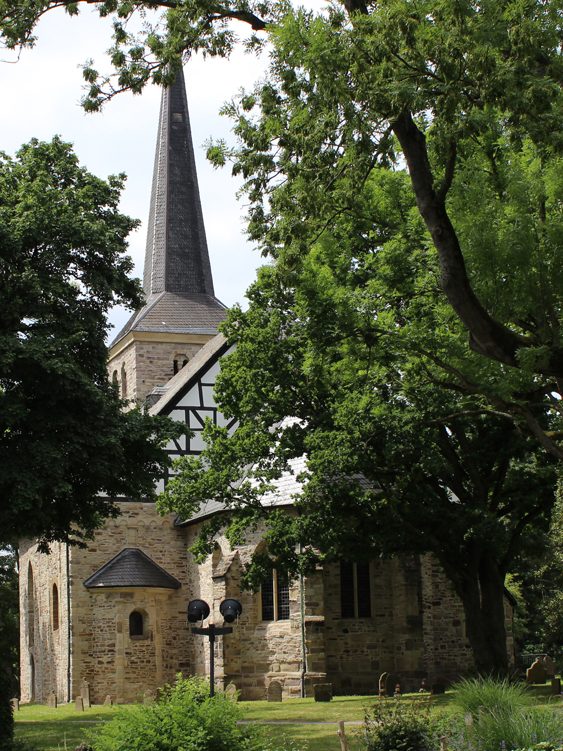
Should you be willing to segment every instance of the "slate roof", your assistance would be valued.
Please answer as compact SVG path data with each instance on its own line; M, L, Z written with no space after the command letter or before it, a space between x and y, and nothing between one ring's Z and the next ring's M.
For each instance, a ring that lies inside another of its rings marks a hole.
M125 548L113 558L84 581L84 586L89 589L96 589L122 587L134 587L157 588L177 589L181 586L180 582L157 564L139 548Z
M155 157L144 266L143 285L147 303L143 308L135 313L114 339L113 345L130 331L213 334L225 316L226 308L215 296L199 191L183 72L181 68L174 82L169 88L163 90Z

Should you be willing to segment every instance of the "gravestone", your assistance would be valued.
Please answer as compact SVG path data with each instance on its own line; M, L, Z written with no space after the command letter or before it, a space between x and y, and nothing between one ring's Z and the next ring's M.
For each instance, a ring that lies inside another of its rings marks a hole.
M11 704L13 712L15 712L19 711L19 700L18 698L15 698L11 699Z
M113 702L112 701L111 695L107 695L105 698L104 702L104 706L112 706Z
M422 678L419 690L419 693L425 693L429 691L429 689L426 678Z
M378 696L385 696L386 694L387 683L389 675L389 673L385 672L380 675L378 686Z
M541 658L537 658L532 664L526 671L526 683L536 683L543 684L546 682L547 674L546 670Z
M238 691L236 686L233 682L229 682L225 688L225 694L227 698L233 701L238 701Z
M80 691L83 702L84 709L89 709L91 705L90 700L90 695L89 684L84 678L81 682L81 689Z
M57 708L57 697L55 693L52 692L48 694L47 699L47 706L51 708Z
M394 697L400 697L401 695L401 687L400 683L396 683L394 690Z
M143 698L143 704L147 705L152 704L154 703L155 699L155 691L151 689L147 689L144 693Z
M553 695L557 695L561 694L561 679L559 678L555 677L551 678L551 692Z
M547 654L540 658L546 672L547 678L554 678L556 672L554 660Z
M279 682L274 680L269 683L267 690L267 698L268 702L282 702L282 687Z
M314 684L313 687L314 698L315 702L328 702L332 700L332 683L322 683L320 684Z
M77 695L75 699L75 707L76 711L84 711L84 704L83 699L81 695Z

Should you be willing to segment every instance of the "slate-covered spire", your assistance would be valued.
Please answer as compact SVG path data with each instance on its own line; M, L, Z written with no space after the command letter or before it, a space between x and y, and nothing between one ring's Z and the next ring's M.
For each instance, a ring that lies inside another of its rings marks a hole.
M226 308L215 296L200 199L183 72L180 70L173 84L163 91L156 148L146 247L143 284L147 303L134 314L113 341L112 346L131 331L197 334L216 334L218 324L225 318Z
M183 72L181 68L172 86L163 91L157 140L149 218L143 283L146 297L166 291L182 296L195 293L214 295L213 284L200 199Z

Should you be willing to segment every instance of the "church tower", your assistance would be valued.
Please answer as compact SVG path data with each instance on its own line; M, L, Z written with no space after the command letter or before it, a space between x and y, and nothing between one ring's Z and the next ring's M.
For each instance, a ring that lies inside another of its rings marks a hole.
M156 400L159 388L177 373L217 331L217 326L225 318L226 308L215 296L199 192L183 72L180 70L172 86L163 91L156 148L145 257L143 283L145 303L141 309L135 312L111 344L108 365L110 378L119 386L121 397L135 401Z

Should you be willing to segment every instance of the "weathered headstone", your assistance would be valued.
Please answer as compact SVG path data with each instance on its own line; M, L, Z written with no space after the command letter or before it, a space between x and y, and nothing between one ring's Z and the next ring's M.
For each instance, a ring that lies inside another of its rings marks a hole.
M233 682L229 682L225 688L225 694L230 700L234 701L238 701L238 691L237 686Z
M378 686L378 696L385 696L386 694L387 683L389 675L389 673L385 672L380 675Z
M83 702L84 709L89 709L91 705L90 700L90 694L89 683L84 678L81 682L81 695Z
M282 687L279 682L274 680L269 683L267 690L267 698L268 702L282 702Z
M111 695L107 695L105 698L104 702L104 706L112 706L112 704L113 704Z
M314 698L315 702L328 702L332 700L332 683L322 683L320 684L313 684L313 690Z
M555 663L551 657L547 654L540 658L542 663L544 667L548 678L554 678L556 673Z
M153 704L155 700L155 691L151 689L147 689L144 693L143 698L143 703L146 705Z
M12 698L11 701L12 711L15 712L19 711L19 699L17 698Z
M75 699L75 707L76 711L84 711L84 704L83 699L81 695L77 695Z
M553 695L557 695L561 694L561 679L559 678L555 677L551 678L551 692Z
M541 658L537 658L532 664L526 671L526 682L531 684L536 683L545 684L547 676L546 670L542 661Z
M51 708L56 708L57 706L57 698L56 693L52 692L48 694L47 699L47 706Z

